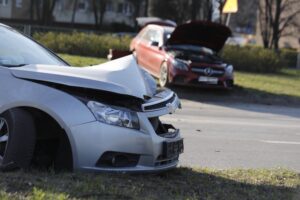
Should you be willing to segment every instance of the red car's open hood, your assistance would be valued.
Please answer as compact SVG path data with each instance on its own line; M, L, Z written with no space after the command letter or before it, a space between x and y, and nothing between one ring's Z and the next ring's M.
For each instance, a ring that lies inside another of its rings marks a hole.
M188 23L177 26L173 33L171 35L167 42L167 45L177 45L182 44L193 45L197 45L205 47L213 50L217 52L221 50L226 42L227 38L231 36L231 31L228 27L221 24L214 23L210 22L200 21L195 21Z

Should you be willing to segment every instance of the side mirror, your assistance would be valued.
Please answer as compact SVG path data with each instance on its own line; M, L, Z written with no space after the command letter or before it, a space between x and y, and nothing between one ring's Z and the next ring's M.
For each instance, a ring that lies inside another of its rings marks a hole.
M159 47L159 42L155 41L151 41L150 45L152 46Z

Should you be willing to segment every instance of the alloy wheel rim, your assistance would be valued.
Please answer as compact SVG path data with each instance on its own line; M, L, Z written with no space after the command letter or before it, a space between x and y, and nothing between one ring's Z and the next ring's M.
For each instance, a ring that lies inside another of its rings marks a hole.
M162 66L160 77L160 84L161 86L165 86L167 81L167 68L164 66Z
M4 157L7 146L7 144L9 136L9 129L7 121L3 118L0 117L0 161L2 161L3 157Z

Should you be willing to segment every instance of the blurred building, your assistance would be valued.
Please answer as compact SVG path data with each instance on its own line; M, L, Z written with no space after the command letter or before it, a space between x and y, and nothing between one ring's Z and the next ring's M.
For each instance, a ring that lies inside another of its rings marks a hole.
M71 23L80 24L88 24L92 25L95 24L95 17L93 5L93 0L56 0L55 6L52 13L53 22ZM125 24L129 26L135 26L135 18L139 16L144 16L145 9L146 0L106 0L105 10L103 16L103 24L107 24L116 23ZM36 21L37 19L36 13L32 13L36 5L33 5L32 0L0 0L0 18L9 20L26 21ZM75 2L78 4L75 7ZM137 3L135 2L140 1Z
M27 18L26 16L28 15L29 17L29 4L30 0L0 0L0 18L11 19L18 19Z
M135 17L141 16L145 13L145 0L140 0L139 6L138 8L129 0L108 0L105 6L105 12L103 16L103 23L105 24L118 23L125 24L129 26L135 26ZM76 11L74 21L75 23L90 24L95 24L95 18L93 10L93 5L92 0L78 0L77 10ZM58 1L55 7L53 14L56 22L71 22L72 18L74 6L74 0L56 0ZM135 16L136 9L138 9L137 16Z

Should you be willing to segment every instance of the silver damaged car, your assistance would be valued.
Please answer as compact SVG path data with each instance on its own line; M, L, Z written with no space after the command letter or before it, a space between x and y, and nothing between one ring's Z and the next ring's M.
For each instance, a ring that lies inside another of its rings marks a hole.
M52 52L36 42L7 26L0 24L0 170L5 171L34 166L46 168L52 167L58 170L103 171L140 172L153 172L166 170L175 167L178 163L179 156L183 151L183 140L180 135L180 131L169 124L165 124L160 121L159 116L173 113L180 106L180 102L176 94L168 89L160 90L156 88L156 83L152 77L138 66L133 56L128 56L114 61L99 65L80 68L71 66Z

